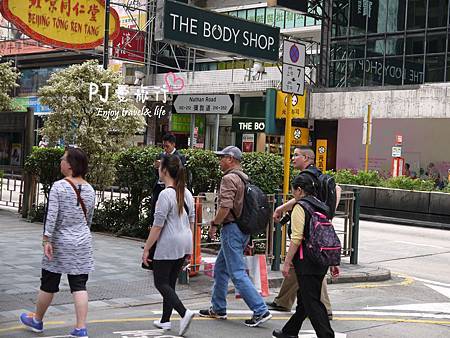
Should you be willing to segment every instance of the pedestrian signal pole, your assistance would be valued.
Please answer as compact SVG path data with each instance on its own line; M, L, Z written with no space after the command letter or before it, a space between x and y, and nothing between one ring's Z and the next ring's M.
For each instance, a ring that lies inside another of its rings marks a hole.
M284 141L285 139L284 152L284 172L283 195L284 203L288 202L288 197L290 184L289 180L290 176L290 150L291 146L292 126L292 94L288 94L287 99L286 117L285 124L285 134ZM282 227L282 255L284 258L286 251L286 227Z
M371 106L369 103L367 114L366 121L364 121L365 128L364 133L365 131L365 172L368 172L369 152L369 149L371 141L371 137L372 131L371 132L372 124L371 110Z

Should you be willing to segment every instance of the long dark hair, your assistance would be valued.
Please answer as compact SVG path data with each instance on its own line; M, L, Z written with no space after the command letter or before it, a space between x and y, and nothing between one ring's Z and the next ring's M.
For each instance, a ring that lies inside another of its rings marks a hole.
M310 174L306 173L301 173L293 179L292 186L294 189L301 188L307 196L311 195L317 197L317 182L312 178Z
M161 169L166 169L171 178L175 180L175 186L176 196L178 211L179 215L182 215L184 207L184 195L185 191L186 179L185 169L181 162L180 158L175 155L164 155L161 160Z

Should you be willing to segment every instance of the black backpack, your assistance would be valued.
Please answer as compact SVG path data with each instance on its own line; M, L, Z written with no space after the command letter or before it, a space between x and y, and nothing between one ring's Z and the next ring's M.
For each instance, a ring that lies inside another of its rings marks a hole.
M305 173L311 175L315 181L318 185L317 194L318 199L325 203L329 207L330 213L328 216L330 220L335 216L337 198L336 193L336 184L335 179L331 176L327 174L323 174L318 168L312 166L302 171L301 174Z
M233 173L240 177L244 184L244 196L242 213L238 219L231 208L231 211L237 224L243 233L251 235L257 235L266 231L270 216L270 208L267 196L260 188L253 184L251 184L249 180L245 179L239 171L231 171L229 174Z

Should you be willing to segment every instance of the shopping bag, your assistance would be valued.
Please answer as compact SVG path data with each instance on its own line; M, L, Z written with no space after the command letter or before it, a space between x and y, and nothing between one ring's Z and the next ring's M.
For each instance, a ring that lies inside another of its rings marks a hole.
M266 259L265 255L256 255L252 256L244 256L244 258L247 268L246 270L256 289L261 295L262 297L266 297L269 295L268 278L267 270ZM236 298L241 298L239 291L235 289Z

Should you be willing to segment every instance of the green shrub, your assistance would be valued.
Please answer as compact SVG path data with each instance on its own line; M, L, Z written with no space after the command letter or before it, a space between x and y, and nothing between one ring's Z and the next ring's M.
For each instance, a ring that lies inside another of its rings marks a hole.
M379 174L378 171L370 170L367 172L361 170L360 169L355 176L355 184L367 186L380 186L381 182L381 179Z
M219 158L215 155L213 151L200 149L184 149L179 151L186 156L187 162L186 166L194 195L197 195L203 192L213 192L218 186L222 175L219 166Z
M122 199L107 200L101 203L99 207L95 209L94 214L91 230L95 231L108 232L113 233L117 233L124 227L128 220L127 219L129 207L127 199L122 198Z
M389 188L403 189L408 190L427 191L431 191L435 190L435 182L431 180L413 179L409 177L401 176L399 177L394 177L387 179L383 182L382 186Z
M334 175L337 184L358 184L355 176L350 169L344 169L342 170L338 170Z
M41 203L38 205L33 205L28 214L28 220L31 222L44 222L44 220L46 209L46 205L45 203Z
M249 176L253 183L260 187L266 194L272 194L283 185L283 158L280 156L275 154L258 152L253 152L251 153L243 153L242 166L245 173Z
M45 148L33 147L32 152L25 160L25 170L29 173L38 177L39 181L43 186L43 190L44 194L47 198L52 184L63 177L60 171L60 160L64 153L64 149L60 148Z

